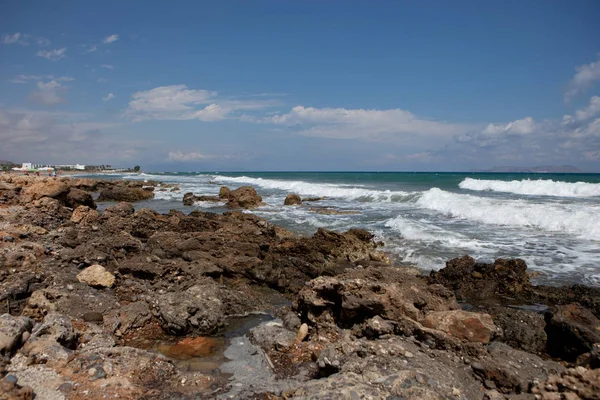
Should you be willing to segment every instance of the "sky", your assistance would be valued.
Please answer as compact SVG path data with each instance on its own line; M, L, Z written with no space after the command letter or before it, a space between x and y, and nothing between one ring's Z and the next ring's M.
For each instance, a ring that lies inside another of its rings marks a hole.
M502 166L574 165L585 171L600 172L600 3L596 1L381 1L199 1L5 1L0 2L0 159L43 164L108 164L118 167L142 166L144 171L279 171L294 170L467 171Z

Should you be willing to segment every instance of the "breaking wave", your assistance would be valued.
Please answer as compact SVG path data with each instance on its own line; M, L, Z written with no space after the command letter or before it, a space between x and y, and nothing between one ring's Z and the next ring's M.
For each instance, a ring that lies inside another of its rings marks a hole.
M549 180L533 180L527 179L519 181L517 180L508 181L492 180L481 180L470 178L466 178L459 184L459 188L477 191L487 191L502 192L526 195L553 196L564 197L589 197L600 196L600 184L596 183L576 182L573 183Z

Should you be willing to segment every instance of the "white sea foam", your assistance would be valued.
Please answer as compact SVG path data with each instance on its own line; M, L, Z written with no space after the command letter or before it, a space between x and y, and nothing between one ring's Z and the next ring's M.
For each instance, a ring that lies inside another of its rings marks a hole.
M450 193L436 188L432 188L422 194L417 203L420 207L463 219L497 225L532 227L551 232L574 234L587 239L600 240L600 207L582 204L563 204L547 203L541 204L523 200L503 200L486 198L463 194Z
M215 181L229 182L241 184L249 184L268 189L280 190L305 196L323 196L333 198L342 198L350 200L363 199L368 199L374 201L400 201L404 198L413 195L408 192L384 190L374 190L357 187L359 185L347 185L324 183L313 183L302 181L293 181L269 179L257 178L243 176L239 177L215 176Z
M496 180L482 180L470 178L466 178L459 184L459 188L477 191L489 191L502 192L526 195L553 196L566 197L591 197L600 196L600 183L573 182L565 182L549 180L530 180L530 179L506 181Z

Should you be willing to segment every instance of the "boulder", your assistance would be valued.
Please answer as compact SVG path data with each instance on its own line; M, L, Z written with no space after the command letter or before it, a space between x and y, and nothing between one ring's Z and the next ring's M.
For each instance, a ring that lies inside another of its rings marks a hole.
M103 266L96 264L86 268L76 276L80 282L88 284L90 286L98 288L109 288L113 286L115 282L115 276L111 273L106 270Z
M109 187L101 191L97 201L101 202L106 201L115 201L134 202L138 201L147 200L154 198L154 192L140 187L118 186L112 186L114 187Z
M302 204L302 200L299 195L295 194L292 193L287 195L284 201L284 205L297 205Z
M432 271L429 278L430 283L438 283L454 290L459 299L484 299L499 295L514 295L522 293L530 289L531 285L526 270L526 263L520 259L498 259L493 263L488 264L476 262L471 256L464 256L446 262L446 267L438 271Z
M74 188L70 188L69 192L67 193L65 201L65 205L72 208L75 208L81 205L86 206L92 209L96 209L96 205L90 193L80 189Z
M490 310L489 311L493 318L495 324L502 329L503 333L501 340L511 346L535 354L540 354L545 353L547 336L545 330L545 323L543 315L530 311L507 307L497 307Z
M592 351L595 343L600 343L600 320L594 316L591 312L577 303L567 305L554 307L552 311L546 314L546 333L548 337L547 346L547 350L550 355L564 359L568 361L575 361L577 357L584 353Z
M494 324L491 315L466 311L462 310L451 310L449 311L440 311L428 313L426 317L421 321L424 326L444 332L460 339L466 340L470 342L489 343L494 336L498 333L498 329Z
M600 399L600 369L589 370L579 366L575 368L571 368L559 374L555 374L548 377L544 380L535 382L531 390L532 394L541 399L585 399L596 400Z
M258 195L256 191L253 187L247 186L243 186L229 193L227 207L232 208L237 208L252 209L257 207L262 204L262 197Z
M45 179L43 180L37 181L26 187L22 192L22 200L26 203L46 197L53 198L65 197L70 188L66 183L60 180L52 179Z
M86 224L91 224L97 221L99 217L99 213L95 210L85 205L81 205L74 209L74 210L70 220L77 224L81 223Z
M219 198L224 199L228 199L231 192L231 191L228 187L224 186L222 186L219 191L219 195L218 193Z
M285 328L281 323L274 321L270 321L251 329L248 335L252 343L259 346L268 351L275 348L280 349L288 348L294 344L296 339L296 333Z

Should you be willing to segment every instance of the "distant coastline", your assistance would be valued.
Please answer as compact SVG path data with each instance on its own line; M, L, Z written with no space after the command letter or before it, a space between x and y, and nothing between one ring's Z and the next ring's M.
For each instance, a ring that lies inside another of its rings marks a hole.
M548 166L522 167L514 166L503 166L493 167L489 169L485 170L477 170L473 172L496 172L519 173L586 173L575 166L568 165L564 165L558 166L550 165Z

